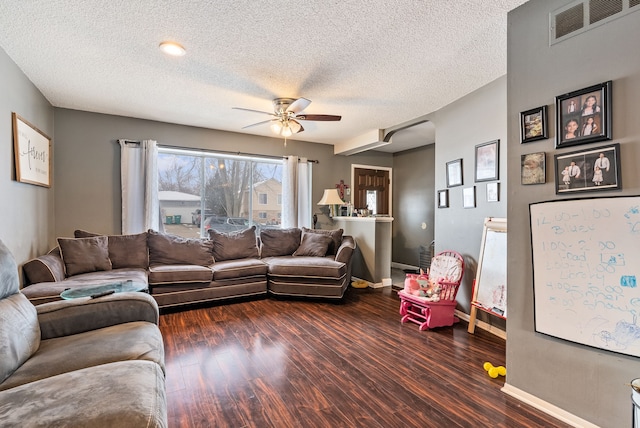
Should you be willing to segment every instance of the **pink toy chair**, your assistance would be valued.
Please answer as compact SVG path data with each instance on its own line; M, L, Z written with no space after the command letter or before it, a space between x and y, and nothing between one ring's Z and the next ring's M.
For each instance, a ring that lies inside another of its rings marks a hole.
M433 257L429 272L420 275L408 274L405 283L405 289L398 292L401 301L400 312L402 323L411 322L418 324L421 331L436 327L451 326L459 320L454 314L458 289L464 272L464 259L460 254L454 251L443 251ZM430 285L430 287L422 287L416 293L415 280L421 285Z

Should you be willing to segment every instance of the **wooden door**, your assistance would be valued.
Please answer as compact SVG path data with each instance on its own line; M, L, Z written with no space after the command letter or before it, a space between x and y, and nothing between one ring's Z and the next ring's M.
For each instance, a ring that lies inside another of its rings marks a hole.
M352 192L353 204L355 209L367 209L367 190L373 190L377 192L376 203L376 214L389 214L389 187L390 183L388 170L381 170L358 168L354 168L354 182Z

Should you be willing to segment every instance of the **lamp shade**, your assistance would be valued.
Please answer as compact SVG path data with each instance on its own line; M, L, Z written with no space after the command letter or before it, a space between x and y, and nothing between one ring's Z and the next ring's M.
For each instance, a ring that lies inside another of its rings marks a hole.
M320 205L340 205L344 203L344 202L340 197L336 188L332 189L324 189L324 193L321 199L317 204Z

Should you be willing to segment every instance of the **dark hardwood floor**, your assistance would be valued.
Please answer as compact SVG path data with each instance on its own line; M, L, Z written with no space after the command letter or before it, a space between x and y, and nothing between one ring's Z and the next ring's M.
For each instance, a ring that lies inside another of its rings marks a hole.
M501 392L504 378L491 379L482 367L485 361L504 365L505 341L480 330L473 335L467 333L465 321L455 326L420 332L415 324L401 324L397 294L388 288L356 290L350 288L342 303L317 301L269 299L229 303L160 315L160 327L165 341L168 414L170 427L511 427L566 427L569 426Z

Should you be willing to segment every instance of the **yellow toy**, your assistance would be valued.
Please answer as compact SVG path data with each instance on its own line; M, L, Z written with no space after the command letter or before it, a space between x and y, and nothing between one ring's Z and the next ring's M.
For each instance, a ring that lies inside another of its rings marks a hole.
M500 375L502 376L506 376L506 368L503 366L494 367L490 362L485 362L483 366L484 370L486 370L491 378L497 378L499 374Z

